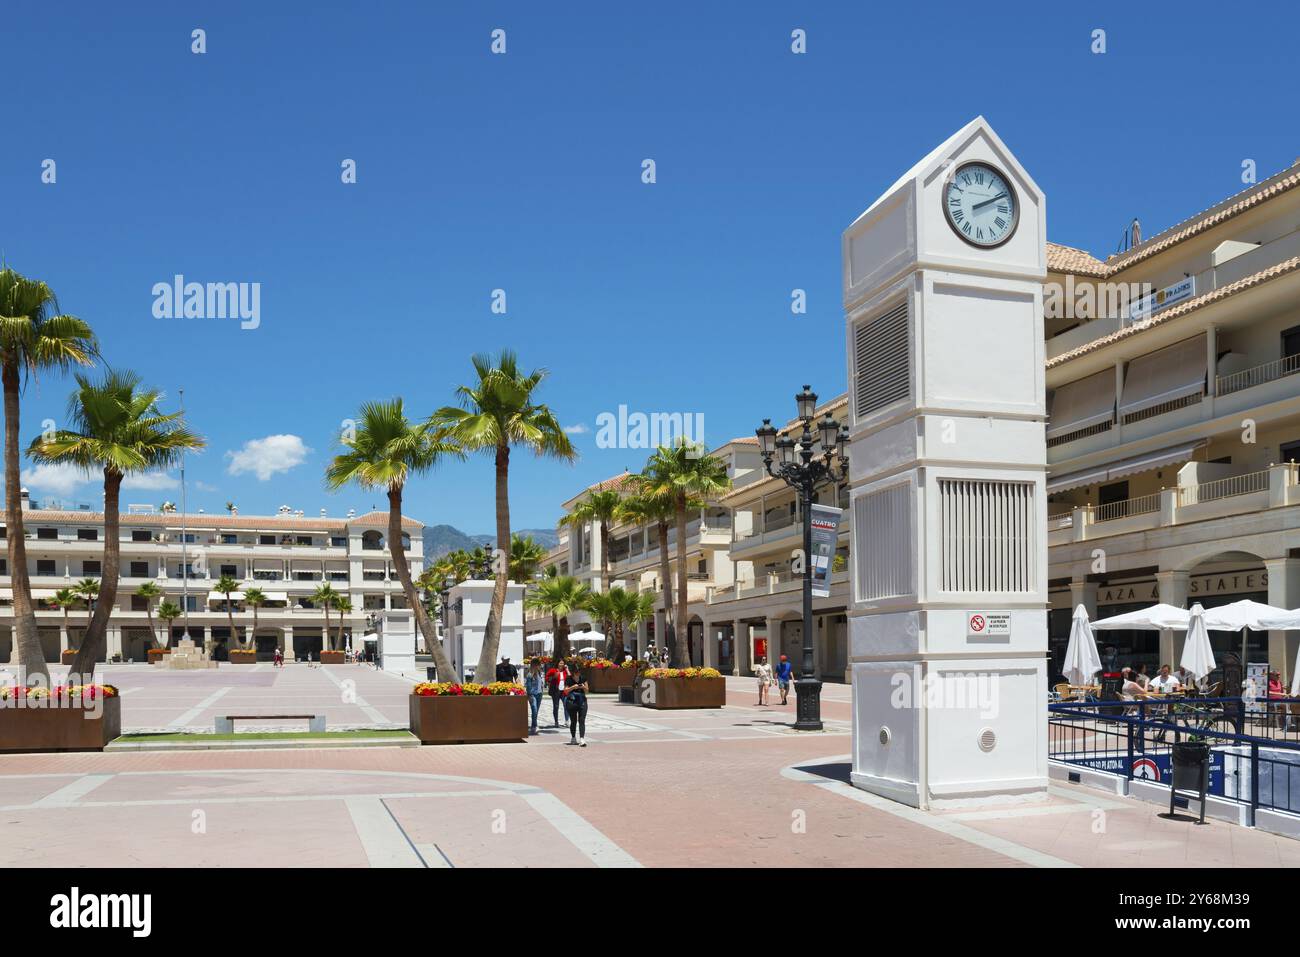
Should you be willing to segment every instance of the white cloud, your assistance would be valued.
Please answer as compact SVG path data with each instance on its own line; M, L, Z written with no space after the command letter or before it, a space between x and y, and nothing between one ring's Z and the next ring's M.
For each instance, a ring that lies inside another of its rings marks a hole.
M154 471L145 473L128 475L123 479L122 488L126 490L149 490L149 491L179 488L179 480L161 471Z
M197 479L194 483L195 488L200 491L207 492L214 492L218 491L218 487Z
M590 429L585 423L579 423L574 425L564 427L563 431L567 434L575 435L588 433Z
M93 479L89 473L70 463L42 463L21 471L20 476L23 486L36 490L63 496L70 495L83 485L90 483Z
M290 434L278 434L248 441L237 451L225 453L230 460L228 471L232 476L251 472L261 481L269 480L276 473L286 471L302 463L312 450L305 445L301 437Z

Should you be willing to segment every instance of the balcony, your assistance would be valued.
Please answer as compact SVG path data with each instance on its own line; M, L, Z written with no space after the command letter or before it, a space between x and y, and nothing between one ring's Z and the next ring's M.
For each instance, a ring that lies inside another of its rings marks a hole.
M1050 515L1048 519L1048 543L1052 546L1236 515L1300 504L1300 465L1284 463L1248 473L1164 489L1159 492L1098 506L1081 506L1069 512Z
M1300 372L1300 354L1286 357L1245 370L1222 376L1216 376L1216 391L1219 396L1226 396L1247 389L1284 378Z

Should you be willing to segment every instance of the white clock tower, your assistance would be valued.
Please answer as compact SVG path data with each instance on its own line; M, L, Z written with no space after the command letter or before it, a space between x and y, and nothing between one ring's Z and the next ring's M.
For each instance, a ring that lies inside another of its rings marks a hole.
M853 785L923 808L1042 798L1047 786L1045 399L1042 285L1046 275L1044 194L982 116L969 123L907 172L843 233L842 249L851 409L850 473L854 576L849 626L853 697Z

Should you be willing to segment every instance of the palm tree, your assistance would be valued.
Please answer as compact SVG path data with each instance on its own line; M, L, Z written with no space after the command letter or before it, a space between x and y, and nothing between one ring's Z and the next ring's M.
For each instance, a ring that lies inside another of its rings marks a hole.
M108 623L112 613L118 584L120 551L119 502L121 483L127 474L169 469L177 464L184 450L203 448L204 440L185 426L179 413L163 414L158 407L162 392L140 388L140 377L130 372L108 371L98 383L77 374L78 389L69 399L67 419L73 428L36 438L27 452L34 461L50 463L67 462L88 470L98 468L103 472L105 545L100 600L70 671L89 681L96 661L105 649Z
M589 588L570 575L542 579L525 599L526 606L539 609L552 616L553 656L555 660L560 660L568 654L568 614L585 608L591 594Z
M439 430L439 435L453 439L462 449L492 455L495 469L496 537L497 547L505 552L495 570L495 583L476 674L490 675L496 661L509 574L510 524L508 486L511 447L522 446L539 455L571 461L578 456L559 421L546 405L534 403L534 393L548 374L544 368L525 374L519 369L516 354L504 349L496 359L481 354L471 357L477 379L476 383L456 389L462 407L442 407L429 419Z
M343 634L344 616L352 612L353 608L351 601L346 595L341 594L333 601L333 606L339 613L339 618L336 635L337 635L336 645L338 650L343 650L344 646L343 641Z
M517 533L512 533L510 549L510 579L517 583L526 583L530 581L536 569L545 557L547 551L545 547L530 536L521 536Z
M607 657L616 662L620 661L624 654L624 626L637 624L654 614L654 595L649 592L632 592L618 587L610 588L610 608L609 617L615 628L612 643L607 642L608 653Z
M609 531L613 524L619 519L621 512L622 497L617 490L601 485L590 491L560 523L578 529L589 523L599 523L599 538L601 549L601 558L602 590L608 591L610 584Z
M330 639L330 609L341 595L327 582L326 582L316 588L309 600L313 605L317 605L323 609L325 618L325 625L323 635L322 650L328 649L332 650Z
M101 583L99 579L91 578L83 578L73 587L73 591L86 603L87 619L86 627L83 631L83 637L79 647L85 644L95 608L95 601L101 590Z
M686 519L688 508L700 506L695 502L712 500L729 489L731 484L725 463L717 458L706 454L701 446L683 437L670 447L660 446L651 457L644 470L644 489L648 494L668 498L673 502L675 515L677 566L676 641L673 656L674 664L689 664L689 651L687 639L687 606Z
M403 399L396 398L387 402L371 402L362 406L355 429L340 438L344 451L335 457L326 471L326 485L335 490L354 482L365 488L383 488L387 491L389 506L387 541L393 566L397 572L404 594L440 676L453 675L452 665L425 609L418 599L402 539L402 497L405 484L411 476L423 474L432 468L445 456L462 457L458 445L433 436L426 426L413 426L404 414Z
M166 640L163 647L170 647L173 622L182 617L184 613L180 606L173 602L165 600L161 602L158 608L158 614L160 621L164 622L166 627Z
M97 354L97 342L88 324L74 317L60 314L54 293L45 283L24 277L9 268L0 269L0 381L3 385L5 437L4 474L8 561L13 597L13 650L26 683L49 685L49 674L39 640L28 572L21 498L20 459L20 395L24 377L34 378L42 370L63 371L75 365L90 365Z
M72 588L60 588L50 599L50 603L61 609L63 614L63 631L70 636L68 614L69 610L76 605L80 598L79 594Z
M258 609L264 605L268 599L264 591L256 587L252 587L245 590L244 595L244 602L253 610L253 621L252 630L249 634L249 646L256 650L256 635L258 624Z
M134 595L145 600L148 625L151 635L151 642L158 647L162 647L158 642L156 631L154 627L152 614L154 600L162 596L162 590L153 582L146 581L137 587Z
M238 642L233 619L233 602L231 595L239 590L241 584L231 576L221 575L212 586L212 590L221 593L225 596L225 610L228 616L229 636L228 650L237 647L243 647L242 643Z
M608 658L611 650L612 636L611 622L614 614L614 605L615 599L612 593L614 589L608 589L598 592L591 592L584 608L592 617L600 621L605 640L602 655Z
M623 500L621 507L621 519L628 522L647 525L653 524L656 528L659 554L659 580L664 606L664 635L656 635L656 644L666 648L672 647L676 629L673 622L673 599L671 583L671 568L668 545L669 523L675 516L675 505L671 496L656 494L647 490L645 476L635 476L632 483L637 492Z

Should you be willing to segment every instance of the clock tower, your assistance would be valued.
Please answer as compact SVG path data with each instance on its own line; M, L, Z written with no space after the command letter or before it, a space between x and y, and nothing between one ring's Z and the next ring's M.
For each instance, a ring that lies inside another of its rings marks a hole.
M1047 588L1044 355L1042 285L1046 277L1045 202L1042 191L982 116L966 125L913 167L848 227L841 240L850 388L850 464L853 582L849 627L853 699L853 785L923 808L1041 799L1047 787Z

